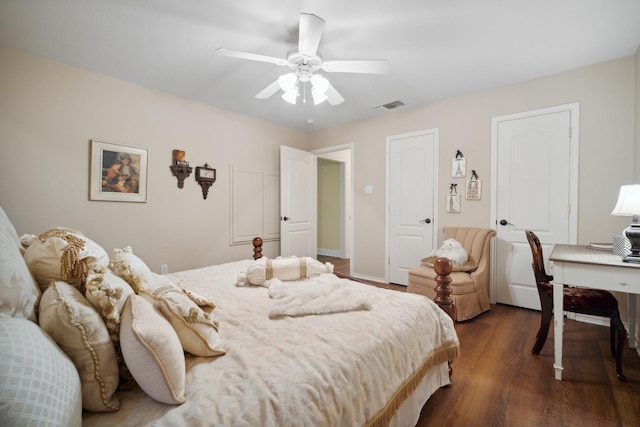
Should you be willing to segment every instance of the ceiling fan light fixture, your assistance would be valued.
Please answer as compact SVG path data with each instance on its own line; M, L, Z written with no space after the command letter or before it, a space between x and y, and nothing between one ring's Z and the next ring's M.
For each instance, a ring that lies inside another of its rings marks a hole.
M297 82L297 77L295 73L286 73L288 74L281 75L278 79L278 83L281 89L285 92L290 92L295 90L295 86Z
M294 90L287 91L282 95L282 99L291 104L295 105L297 100L297 96L298 96L297 90L293 89Z
M318 92L324 94L328 89L329 85L329 81L323 76L319 74L314 74L310 79L313 89L314 92Z
M224 48L215 49L217 54L224 56L274 64L287 67L291 72L282 75L254 97L258 99L267 99L274 95L282 89L282 97L285 101L295 105L299 96L302 100L302 104L306 102L307 83L311 83L311 93L316 105L326 100L331 106L336 106L341 104L346 100L331 84L323 74L313 74L317 72L335 73L387 74L390 70L390 64L388 60L345 60L325 61L318 51L319 46L324 29L325 21L316 15L307 13L301 13L298 28L298 46L290 49L287 53L286 59Z
M323 102L328 98L326 94L322 92L318 91L315 87L312 90L312 96L314 100L314 105L317 105Z

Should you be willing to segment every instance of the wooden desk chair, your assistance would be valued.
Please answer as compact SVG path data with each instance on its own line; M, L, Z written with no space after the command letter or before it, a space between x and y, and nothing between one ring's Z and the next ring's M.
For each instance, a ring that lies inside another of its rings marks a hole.
M620 317L617 300L610 292L603 290L565 286L563 290L563 310L565 311L610 318L610 348L612 353L616 358L616 371L618 379L623 381L627 378L622 374L622 354L626 336L626 331ZM531 353L539 354L545 343L548 333L551 320L553 316L553 276L547 275L545 269L541 244L537 236L532 231L525 231L532 252L533 260L532 265L542 308L540 328L537 335L537 339Z

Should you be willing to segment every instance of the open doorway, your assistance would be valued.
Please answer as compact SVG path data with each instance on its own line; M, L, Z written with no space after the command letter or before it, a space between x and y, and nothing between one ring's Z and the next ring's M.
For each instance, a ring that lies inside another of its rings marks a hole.
M326 256L344 259L352 259L352 168L353 148L352 144L338 146L312 151L317 155L318 177L317 185L318 191L318 212L317 217L318 229L318 255Z

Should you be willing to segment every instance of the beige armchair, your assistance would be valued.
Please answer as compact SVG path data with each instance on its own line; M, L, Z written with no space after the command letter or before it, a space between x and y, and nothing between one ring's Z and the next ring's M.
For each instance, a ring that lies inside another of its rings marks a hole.
M445 239L452 238L460 242L469 254L469 261L462 266L454 266L450 276L452 292L451 296L455 305L455 321L462 321L470 319L486 311L490 310L490 306L488 294L490 246L490 239L497 234L494 229L459 227L443 227ZM424 295L431 299L435 297L436 275L432 265L433 260L425 258L420 266L413 268L409 271L407 291Z

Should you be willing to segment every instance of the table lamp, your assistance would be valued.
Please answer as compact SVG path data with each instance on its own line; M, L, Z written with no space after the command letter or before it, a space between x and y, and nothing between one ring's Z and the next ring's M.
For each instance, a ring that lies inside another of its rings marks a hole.
M632 216L632 222L623 232L631 243L631 253L623 258L624 262L640 263L640 225L639 221L640 209L640 184L626 185L621 186L617 202L611 214L622 216Z

